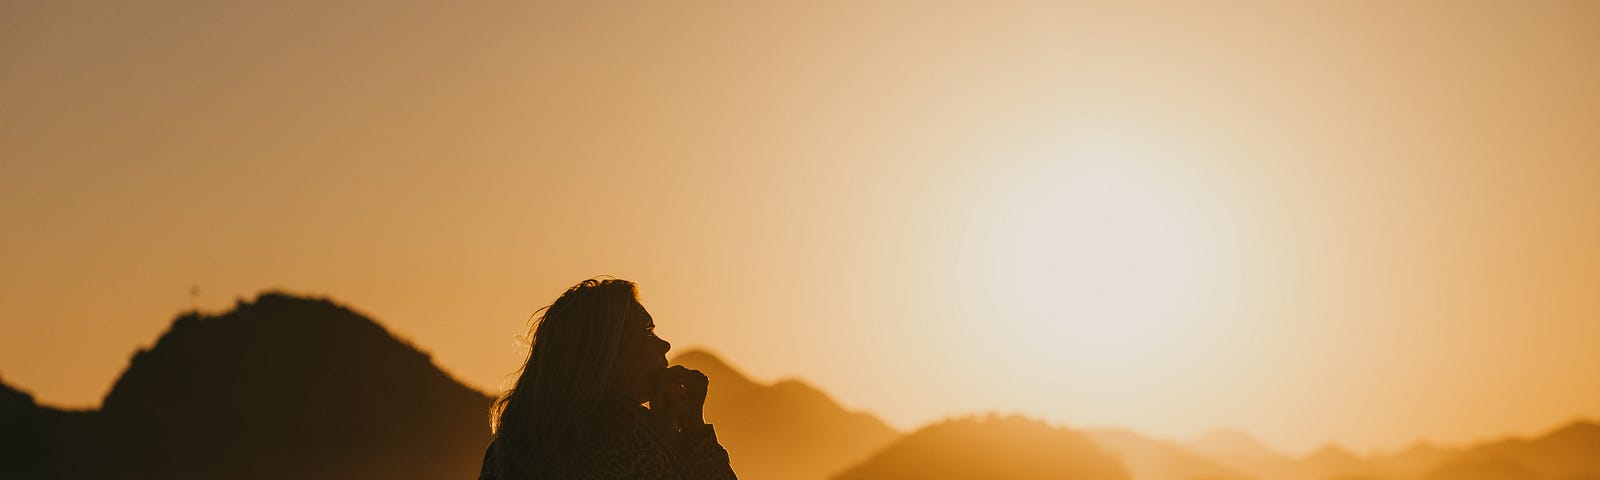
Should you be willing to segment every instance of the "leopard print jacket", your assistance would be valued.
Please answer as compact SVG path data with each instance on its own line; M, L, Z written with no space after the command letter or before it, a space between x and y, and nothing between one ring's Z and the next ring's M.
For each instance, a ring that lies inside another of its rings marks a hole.
M572 461L553 466L551 478L583 480L636 479L647 480L734 480L736 476L730 466L728 453L717 441L713 427L709 425L700 430L682 432L671 446L649 423L649 411L641 405L616 396L610 396L602 404L598 414L610 417L602 439L575 455ZM491 444L487 449L478 480L514 480L501 475L496 470L494 455L495 445Z

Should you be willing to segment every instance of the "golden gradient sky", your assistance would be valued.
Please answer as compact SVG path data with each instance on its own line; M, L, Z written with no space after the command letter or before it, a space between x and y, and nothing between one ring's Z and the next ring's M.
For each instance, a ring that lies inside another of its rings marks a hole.
M1270 2L720 2L406 2L0 1L0 349L0 377L54 405L94 406L136 348L151 343L200 286L200 307L218 311L267 287L327 295L374 316L475 387L495 389L520 359L513 339L531 312L577 280L602 273L637 280L664 336L679 347L708 346L761 380L797 376L902 428L973 410L1017 411L1077 426L1117 425L1179 439L1219 426L1239 427L1294 453L1332 440L1359 450L1537 432L1578 416L1600 417L1600 80L1600 2L1340 2L1279 7Z

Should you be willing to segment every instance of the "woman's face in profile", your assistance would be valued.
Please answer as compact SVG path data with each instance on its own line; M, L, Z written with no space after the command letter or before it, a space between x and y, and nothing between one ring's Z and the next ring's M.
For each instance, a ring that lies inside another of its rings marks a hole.
M654 392L659 377L667 367L666 353L670 350L670 343L655 335L653 319L644 307L636 303L635 313L625 320L623 334L619 344L618 355L613 368L613 388L631 399L642 403L648 401Z

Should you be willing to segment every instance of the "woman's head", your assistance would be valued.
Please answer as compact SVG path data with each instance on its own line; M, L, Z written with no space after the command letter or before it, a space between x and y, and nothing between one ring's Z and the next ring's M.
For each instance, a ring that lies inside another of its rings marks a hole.
M649 400L654 392L661 375L668 366L666 356L671 344L655 335L653 319L645 308L636 302L634 312L627 316L622 325L622 330L607 385L609 389L637 403L643 403Z
M572 435L584 435L582 419L586 420L609 390L643 404L651 395L658 375L666 366L665 354L671 345L653 335L653 320L638 300L635 283L612 278L582 280L536 314L529 333L530 351L514 385L495 402L491 414L502 471L537 474L532 467L559 458L561 446L572 444Z

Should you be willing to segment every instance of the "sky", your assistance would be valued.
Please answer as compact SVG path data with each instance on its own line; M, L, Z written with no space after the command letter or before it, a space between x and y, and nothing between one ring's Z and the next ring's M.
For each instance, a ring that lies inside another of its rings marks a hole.
M1118 426L1177 440L1229 426L1297 454L1331 441L1359 451L1537 433L1600 411L1600 206L1600 4L1584 2L1090 2L390 2L0 1L0 378L55 406L94 407L136 349L149 346L181 310L221 311L268 288L329 297L374 317L470 386L495 392L518 366L528 316L578 280L604 274L636 281L662 335L679 350L706 347L761 381L798 377L905 430L955 414L1012 411L1075 427Z

